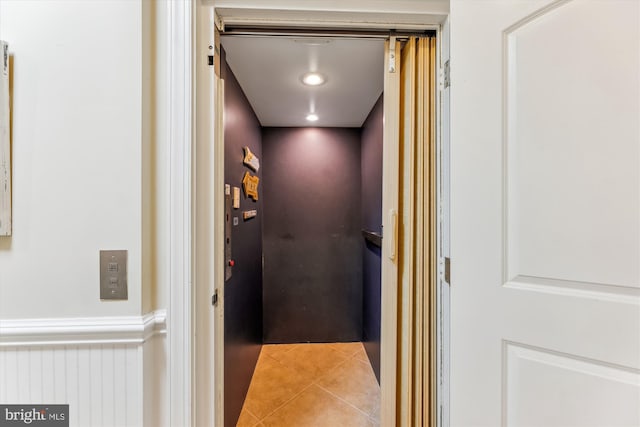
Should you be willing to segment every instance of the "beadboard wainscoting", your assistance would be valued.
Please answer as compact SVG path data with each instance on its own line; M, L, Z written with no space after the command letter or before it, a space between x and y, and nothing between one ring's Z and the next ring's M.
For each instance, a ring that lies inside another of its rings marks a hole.
M166 310L159 310L142 316L54 319L0 320L0 404L69 404L70 426L159 426L164 424L168 410L166 396Z

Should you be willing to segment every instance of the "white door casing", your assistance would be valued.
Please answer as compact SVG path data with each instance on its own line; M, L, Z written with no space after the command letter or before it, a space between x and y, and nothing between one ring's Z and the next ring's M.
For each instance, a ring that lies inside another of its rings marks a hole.
M640 425L640 2L624 0L525 1L451 1L451 424L455 426L589 426Z
M385 112L385 139L396 138L395 142L384 143L385 155L383 202L383 227L390 236L385 240L383 263L383 305L387 307L382 314L382 341L389 344L383 347L381 357L382 397L385 404L381 411L382 425L394 425L396 416L396 349L394 345L397 341L397 268L395 256L389 255L396 250L392 238L394 226L392 211L397 213L398 199L398 151L397 130L392 129L398 125L398 107L389 107ZM327 10L329 3L304 3L296 13L287 13L288 19L278 21L278 27L284 29L308 25L328 29L370 28L385 29L409 28L439 31L441 22L446 16L440 13L441 7L435 4L437 10L430 12L421 9L430 9L417 1L410 6L416 8L415 13L401 12L368 13L368 3L354 0L343 4L353 5L349 13ZM224 295L219 290L219 299L214 322L209 322L209 298L198 298L194 307L196 324L198 329L196 339L198 344L204 335L207 341L215 343L211 351L217 355L215 374L201 375L198 368L210 362L210 358L200 353L196 353L195 396L195 420L207 424L221 425L223 415L222 364L223 340L220 331L223 317ZM214 26L213 20L203 16L216 16L222 27L229 23L251 23L257 27L268 25L273 13L282 15L282 11L272 11L268 9L255 9L233 8L233 0L214 6L207 2L198 3L196 14L200 16L200 27L197 31L199 37L198 52L207 49ZM214 224L215 216L197 215L195 221L196 249L194 254L196 269L196 292L206 279L216 277L216 283L224 283L219 274L203 264L210 263L211 258L220 260L223 255L222 248L201 230L220 229L220 224ZM217 180L222 169L222 158L205 149L201 154L212 155L214 159L205 160L200 166L211 160L215 174L197 168L196 205L205 208L203 212L212 211L205 205L214 200L219 201L223 186L211 186L211 180L201 179L214 174ZM196 98L205 100L203 104L198 101L197 118L216 117L222 106L219 91L210 99L206 99L215 89L209 73L201 68L196 74L197 85ZM212 124L205 119L197 121L198 148L221 129L208 129ZM399 98L396 73L387 73L385 87L385 101ZM216 394L215 411L211 410L210 392ZM384 106L400 103L389 101ZM209 196L201 196L209 191Z
M437 402L437 418L440 427L449 426L449 390L450 386L449 375L450 353L450 286L445 259L450 259L450 183L450 86L448 76L450 60L449 47L450 24L448 18L444 23L439 34L440 54L439 60L441 73L439 81L439 90L438 99L440 116L438 121L439 125L438 134L438 200L438 255L440 264L437 285L437 372L438 381Z

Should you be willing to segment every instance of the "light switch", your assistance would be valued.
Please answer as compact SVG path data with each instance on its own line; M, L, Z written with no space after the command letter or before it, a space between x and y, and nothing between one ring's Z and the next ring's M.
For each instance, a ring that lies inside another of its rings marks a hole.
M108 299L123 300L128 300L127 275L127 250L118 250L114 251L110 250L108 251L100 251L100 298L104 300Z

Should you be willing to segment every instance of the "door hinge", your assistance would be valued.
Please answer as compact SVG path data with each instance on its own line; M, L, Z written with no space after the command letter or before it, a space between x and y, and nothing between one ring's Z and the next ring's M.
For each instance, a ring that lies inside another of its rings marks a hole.
M212 296L212 304L214 307L217 306L218 302L218 291L217 288L214 292L214 294Z
M225 28L224 27L224 23L220 16L216 13L214 11L214 21L215 29L222 32Z
M444 63L443 72L443 84L445 89L449 87L450 85L450 61L448 60Z
M447 284L451 285L450 278L450 264L451 262L449 257L443 257L445 258L440 258L439 262L440 266L439 271L440 269L440 275L441 279L445 281Z
M388 72L391 73L395 73L396 71L396 37L391 35L389 43L388 67Z

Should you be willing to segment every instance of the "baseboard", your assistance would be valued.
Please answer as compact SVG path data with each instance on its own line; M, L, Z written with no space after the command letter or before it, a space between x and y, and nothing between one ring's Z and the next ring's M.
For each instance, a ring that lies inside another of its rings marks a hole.
M0 347L33 346L44 346L110 344L141 344L158 334L162 335L166 334L166 310L162 309L139 316L123 316L101 317L71 318L10 319L0 320Z

